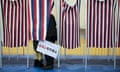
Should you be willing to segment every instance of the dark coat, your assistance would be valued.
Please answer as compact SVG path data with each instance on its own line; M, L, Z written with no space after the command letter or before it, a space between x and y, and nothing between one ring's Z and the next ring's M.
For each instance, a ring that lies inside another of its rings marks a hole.
M57 41L57 33L56 24L55 17L52 15L50 15L50 18L47 31L46 40L53 42L55 42L56 39Z

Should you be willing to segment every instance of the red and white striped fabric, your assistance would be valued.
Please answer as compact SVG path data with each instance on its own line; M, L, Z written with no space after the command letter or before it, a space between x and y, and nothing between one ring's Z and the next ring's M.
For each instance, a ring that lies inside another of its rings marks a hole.
M80 47L80 23L79 25L80 21L79 23L80 18L79 20L80 12L80 1L82 0L74 0L75 2L75 4L73 6L69 5L69 2L65 2L68 0L60 0L60 27L59 25L60 29L60 33L59 31L60 39L59 37L61 45L65 48L69 48L73 49L74 48L78 48L79 45Z
M13 1L9 0L2 0L3 11L4 21L4 37L5 35L4 40L4 46L12 47L21 46L26 46L28 41L28 35L29 37L28 33L29 35L29 28L28 30L29 27L27 14L28 10L27 12L28 7L27 9L28 5L28 1L27 3L28 0L17 0Z
M8 44L11 44L9 43L10 41L9 39L10 39L10 35L9 35L9 29L8 29L9 28L8 25L7 25L8 23L7 22L10 22L8 20L9 19L9 16L7 15L8 14L8 9L10 10L12 8L10 7L10 2L6 0L2 0L2 5L3 7L2 7L2 10L3 10L3 19L4 21L3 22L4 22L4 46L9 46ZM9 6L8 6L8 2L9 2ZM8 8L9 7L9 8Z
M115 0L87 0L87 33L86 31L87 35L86 33L87 39L86 37L87 41L87 47L91 47L104 48L109 48L113 47L114 41L113 41L115 37L114 33L115 31L114 15L115 11L114 12L115 8L115 4L116 4Z
M31 31L30 32L30 36L32 39L33 40L45 40L47 29L49 18L50 13L51 11L53 0L31 0L29 1L30 7L29 5L30 15L30 19L31 23L30 21L31 25L30 29Z

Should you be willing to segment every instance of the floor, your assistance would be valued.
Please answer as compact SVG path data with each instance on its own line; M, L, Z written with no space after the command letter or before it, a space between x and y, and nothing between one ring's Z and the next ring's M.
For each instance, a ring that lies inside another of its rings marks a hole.
M60 59L62 60L61 61L60 68L57 67L57 61L55 61L55 64L54 69L50 70L44 70L40 68L37 68L33 67L33 56L29 56L29 68L27 68L27 59L26 57L28 56L3 56L2 61L3 61L2 63L3 65L1 69L0 68L0 72L120 72L120 58L117 58L116 63L116 69L114 69L114 62L110 56L109 58L103 57L89 57L89 59L87 61L88 65L87 63L87 67L85 70L85 60L83 59L84 57L68 56L67 55L65 59L64 57Z

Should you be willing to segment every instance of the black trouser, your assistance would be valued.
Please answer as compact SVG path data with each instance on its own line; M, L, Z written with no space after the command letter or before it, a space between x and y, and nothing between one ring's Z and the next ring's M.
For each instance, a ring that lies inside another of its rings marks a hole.
M54 63L54 58L47 55L45 55L46 61L48 66L49 65L53 65ZM54 43L55 43L56 37L57 36L53 36L51 37L47 36L46 39L46 40L51 42Z

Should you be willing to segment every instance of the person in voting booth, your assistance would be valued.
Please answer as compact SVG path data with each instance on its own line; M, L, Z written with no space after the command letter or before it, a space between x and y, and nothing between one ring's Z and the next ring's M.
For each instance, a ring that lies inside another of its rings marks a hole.
M42 54L36 51L37 46L39 41L33 41L33 46L35 50L36 54L36 57L34 61L34 66L36 67L40 67L44 69L53 69L54 65L54 58L47 55L44 55L44 59L42 55ZM50 17L47 31L46 40L51 42L54 43L55 43L55 42L57 39L57 34L56 23L55 18L51 13ZM47 64L44 64L45 63Z

